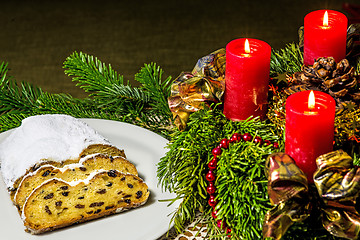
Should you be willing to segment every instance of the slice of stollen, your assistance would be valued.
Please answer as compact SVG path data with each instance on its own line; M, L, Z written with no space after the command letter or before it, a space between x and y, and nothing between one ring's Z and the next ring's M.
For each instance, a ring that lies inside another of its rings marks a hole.
M139 177L134 175L121 173L117 171L111 170L92 174L89 178L83 181L75 182L68 182L58 179L53 179L46 182L41 185L32 192L25 202L22 214L22 218L28 231L34 234L37 234L63 227L116 213L143 205L147 200L150 193L146 184Z
M27 198L33 191L36 188L46 181L50 179L55 178L69 182L70 181L74 181L83 180L90 176L93 171L102 170L116 170L120 172L125 173L131 174L137 176L138 174L136 169L134 165L127 160L122 157L117 157L113 158L106 155L100 154L88 156L80 160L79 163L67 165L62 168L58 168L50 165L45 165L41 167L36 171L25 176L19 186L16 192L14 199L15 204L20 212L22 209L23 205Z
M16 206L17 204L15 199L15 195L19 186L23 180L24 177L37 171L41 167L46 165L46 166L50 165L57 168L62 168L68 165L78 163L82 159L88 156L95 154L100 154L106 155L110 157L117 157L117 156L121 157L126 158L124 151L114 146L106 144L92 144L87 147L80 153L78 157L74 159L70 159L62 161L54 161L47 159L39 159L39 162L29 168L24 175L18 178L14 183L12 188L8 189L10 194L11 199Z

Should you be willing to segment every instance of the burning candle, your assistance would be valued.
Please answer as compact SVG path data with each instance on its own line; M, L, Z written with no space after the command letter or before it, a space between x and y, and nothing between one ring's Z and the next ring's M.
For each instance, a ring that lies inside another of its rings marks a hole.
M345 15L339 12L331 10L317 10L306 15L304 21L304 65L313 65L314 61L315 60L320 57L333 57L338 62L346 57L346 47L347 27L348 21Z
M225 84L226 85L224 101L224 113L227 118L235 121L244 120L251 116L256 117L256 116L265 117L267 106L268 87L270 66L271 48L267 43L256 39L245 39L236 39L227 44L226 49L226 61Z
M289 96L286 102L286 113L285 136L285 152L293 158L297 165L307 176L309 183L313 183L313 174L317 168L316 163L316 158L321 155L329 152L333 150L334 130L335 106L335 100L329 95L319 91L302 91Z

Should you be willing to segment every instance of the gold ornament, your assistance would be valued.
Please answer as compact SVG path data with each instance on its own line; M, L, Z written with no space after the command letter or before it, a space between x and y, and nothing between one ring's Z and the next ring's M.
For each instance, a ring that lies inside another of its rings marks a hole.
M324 228L330 233L335 236L350 239L357 239L360 231L360 215L357 209L359 203L357 202L360 195L360 168L353 165L353 160L348 154L341 150L339 150L319 156L316 161L318 168L314 175L314 179L316 191L311 191L304 173L297 167L293 159L285 153L276 153L269 156L266 163L268 176L268 190L271 203L275 205L266 215L263 226L263 236L275 239L281 239L287 230L293 223L302 221L309 217L313 209L319 210Z
M172 111L174 119L174 124L181 130L185 129L190 114L199 110L202 109L204 104L208 104L220 102L225 89L225 49L222 48L198 60L196 65L191 73L185 72L181 73L174 81L171 87L171 93L168 102L171 111Z

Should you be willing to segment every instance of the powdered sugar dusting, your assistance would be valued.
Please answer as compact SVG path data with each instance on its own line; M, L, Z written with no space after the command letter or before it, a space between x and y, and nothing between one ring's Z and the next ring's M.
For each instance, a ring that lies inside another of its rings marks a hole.
M109 144L109 141L99 134L85 123L80 120L67 115L50 114L52 115L39 115L30 117L23 120L21 126L13 131L0 145L0 150L1 172L7 187L11 188L16 180L27 172L25 171L42 160L63 161L69 159L77 159L82 150L92 144Z

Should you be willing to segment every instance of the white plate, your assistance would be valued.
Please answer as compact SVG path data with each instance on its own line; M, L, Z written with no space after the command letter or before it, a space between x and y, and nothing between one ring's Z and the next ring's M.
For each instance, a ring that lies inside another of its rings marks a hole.
M6 189L4 182L0 179L0 239L5 240L43 239L50 240L78 240L82 239L91 240L110 240L114 239L139 240L151 240L156 239L163 235L169 228L171 214L179 204L173 204L168 207L168 202L159 202L159 200L174 198L175 195L162 191L158 184L156 173L157 166L156 165L166 152L165 146L169 142L162 137L150 131L134 125L109 120L91 119L82 119L106 138L114 145L121 149L124 149L128 159L136 166L140 176L147 184L151 193L147 203L141 207L107 217L83 223L40 235L32 235L25 232L23 224L17 211L11 201ZM0 144L9 134L11 130L0 134Z

